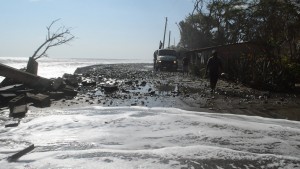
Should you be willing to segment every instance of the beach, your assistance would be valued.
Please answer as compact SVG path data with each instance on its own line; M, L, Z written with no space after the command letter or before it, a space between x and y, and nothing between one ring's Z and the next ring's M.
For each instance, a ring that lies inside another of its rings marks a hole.
M75 88L78 93L75 97L69 97L58 100L51 100L51 107L39 108L29 104L29 110L18 126L13 128L1 128L0 133L1 146L0 151L0 165L6 168L225 168L256 168L300 168L300 148L299 95L295 93L279 93L252 89L241 84L220 80L215 93L210 93L208 80L192 76L184 75L180 72L153 71L153 65L149 63L123 63L121 64L102 64L80 67L72 74L64 74L65 79L76 79L79 85ZM36 145L35 149L14 162L8 163L6 158L12 154L32 144ZM1 115L0 124L4 124L10 111L3 109Z
M54 103L53 106L72 107L95 105L107 107L126 106L163 107L171 107L202 112L226 113L235 114L239 114L272 118L277 118L300 121L300 104L299 93L282 93L256 90L246 86L221 79L217 85L217 89L215 93L210 93L209 80L189 75L184 75L180 72L153 71L152 64L144 63L130 63L126 64L104 64L79 68L74 72L82 77L81 81L88 81L97 82L93 86L81 86L79 93L74 99L70 100L59 101ZM115 92L105 93L102 87L108 84L119 87Z

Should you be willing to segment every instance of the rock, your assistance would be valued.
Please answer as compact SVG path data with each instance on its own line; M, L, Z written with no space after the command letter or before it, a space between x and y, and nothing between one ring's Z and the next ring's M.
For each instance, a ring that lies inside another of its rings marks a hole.
M57 90L63 86L64 84L65 86L64 80L62 78L58 78L54 80L53 79L52 88L53 90Z
M112 85L103 85L105 86L101 86L104 90L106 92L110 93L118 90L118 86Z
M148 93L153 96L154 94L155 96L155 91L152 91Z
M82 86L96 86L96 82L94 81L83 81L82 84Z
M68 74L64 74L65 81L67 85L70 85L74 87L78 87L78 83L77 76Z
M132 85L134 83L131 81L130 81L123 82L127 85Z

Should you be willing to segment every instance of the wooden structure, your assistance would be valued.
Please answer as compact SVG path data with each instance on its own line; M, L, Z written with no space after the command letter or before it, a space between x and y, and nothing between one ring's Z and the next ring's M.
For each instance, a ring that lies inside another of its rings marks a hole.
M206 67L209 57L211 57L213 51L216 51L218 53L218 57L221 59L223 67L223 72L228 74L230 79L239 79L241 78L239 72L242 70L240 70L243 66L243 58L252 59L256 59L261 53L262 49L258 47L258 45L248 42L244 42L246 43L239 43L226 45L216 46L198 49L188 51L186 54L189 60L189 71L194 74L202 76L205 72Z

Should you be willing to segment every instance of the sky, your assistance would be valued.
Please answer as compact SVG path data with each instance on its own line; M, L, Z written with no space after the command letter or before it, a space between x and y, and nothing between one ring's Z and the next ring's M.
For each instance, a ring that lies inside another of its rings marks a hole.
M63 45L49 49L48 54L50 58L90 58L113 59L148 59L153 57L153 52L159 47L159 41L163 41L164 29L166 17L168 18L167 34L164 46L168 46L169 32L171 30L171 45L177 44L180 39L179 27L175 24L185 19L193 9L193 0L0 0L0 19L1 23L0 32L0 57L30 57L34 52L45 40L47 32L46 28L53 20L60 19L54 26L54 30L61 26L65 26L71 28L71 32L76 38L67 45Z

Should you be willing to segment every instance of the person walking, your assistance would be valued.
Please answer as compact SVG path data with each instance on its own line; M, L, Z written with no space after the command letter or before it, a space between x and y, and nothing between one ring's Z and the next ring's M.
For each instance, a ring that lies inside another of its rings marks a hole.
M211 89L211 93L214 93L215 91L216 85L219 78L221 72L222 66L221 60L219 59L217 55L218 55L216 51L214 51L213 50L212 55L208 60L206 70L206 77L209 71L210 85Z
M186 72L187 76L189 74L188 69L189 61L187 57L185 55L182 61L183 69L183 76Z

